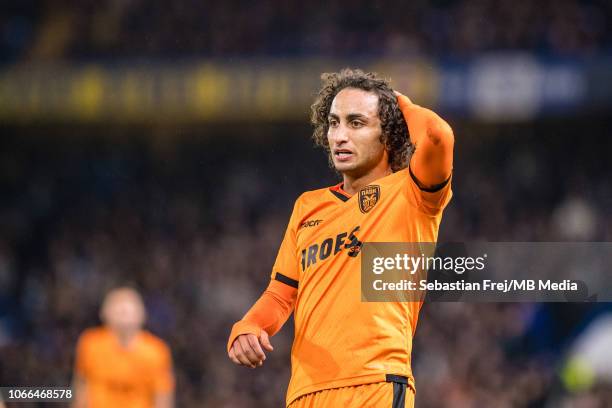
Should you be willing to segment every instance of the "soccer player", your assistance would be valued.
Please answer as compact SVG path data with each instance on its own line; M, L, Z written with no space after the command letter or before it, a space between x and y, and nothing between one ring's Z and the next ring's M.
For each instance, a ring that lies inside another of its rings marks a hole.
M261 366L266 358L265 351L273 351L269 337L274 335L294 311L295 335L291 354L292 372L286 396L286 405L291 408L314 407L414 407L415 386L411 366L412 341L422 302L361 302L359 251L363 242L436 242L443 210L451 199L451 179L454 137L450 126L432 111L412 103L409 98L393 91L388 82L371 73L348 69L340 72L322 75L323 85L312 108L311 121L314 126L313 140L327 150L330 162L342 176L342 182L334 186L306 192L297 199L275 262L267 289L245 316L233 326L227 345L228 356L234 363L253 368Z
M132 288L122 287L110 291L105 297L100 314L104 326L87 330L81 335L77 345L74 382L74 408L120 407L129 408L171 408L174 404L174 380L170 350L163 340L142 329L145 319L145 309L140 295Z

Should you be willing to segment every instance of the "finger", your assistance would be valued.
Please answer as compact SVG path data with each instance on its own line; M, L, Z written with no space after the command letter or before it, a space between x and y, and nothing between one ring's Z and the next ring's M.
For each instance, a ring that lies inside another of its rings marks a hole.
M257 353L253 346L254 343L261 350L259 346L258 341L256 336L252 334L248 334L243 337L241 343L243 350L246 354L252 364L257 365L263 361L261 357ZM261 352L263 355L263 350Z
M249 363L245 356L243 352L240 344L238 340L237 339L234 343L233 348L235 352L235 356L237 360L238 360L240 365L249 365Z
M397 98L398 102L400 105L404 104L412 104L412 102L410 98L405 95L404 95L397 91L393 91Z
M252 349L255 353L260 362L264 360L266 358L265 354L262 349L256 336L254 335L249 335L248 337L247 335L247 340Z
M273 350L273 347L270 342L268 333L264 330L262 330L260 337L260 339L261 343L266 350L271 351Z
M248 359L251 364L251 365L255 366L260 360L252 349L247 338L249 336L247 335L243 336L241 336L238 338L240 342L243 351L245 355Z
M245 353L239 340L241 336L239 336L237 340L234 344L235 344L236 352L236 356L242 365L244 365L248 367L254 368L254 366L247 357Z
M232 347L229 352L228 355L231 361L238 365L241 365L240 361L237 359L234 351L234 347L232 344Z

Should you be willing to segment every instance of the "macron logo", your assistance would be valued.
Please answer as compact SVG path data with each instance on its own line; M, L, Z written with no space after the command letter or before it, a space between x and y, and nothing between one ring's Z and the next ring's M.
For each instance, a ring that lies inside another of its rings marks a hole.
M304 228L316 226L320 224L323 220L317 219L319 220L308 220L302 223L299 228Z

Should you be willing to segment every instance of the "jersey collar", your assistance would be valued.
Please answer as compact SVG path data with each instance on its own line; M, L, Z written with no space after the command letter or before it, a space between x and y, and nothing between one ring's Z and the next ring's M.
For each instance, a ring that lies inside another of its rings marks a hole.
M329 190L335 197L344 202L351 198L350 194L343 190L343 182L329 188Z

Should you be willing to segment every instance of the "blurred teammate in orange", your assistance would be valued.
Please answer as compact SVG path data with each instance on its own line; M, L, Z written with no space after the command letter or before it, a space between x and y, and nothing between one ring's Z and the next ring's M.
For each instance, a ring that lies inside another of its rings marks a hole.
M443 211L450 200L454 139L450 126L434 112L414 104L405 96L393 91L388 82L371 73L347 69L340 72L323 75L323 85L312 108L313 137L316 143L326 149L331 164L342 177L342 182L334 186L306 192L297 199L271 274L269 286L257 302L233 328L227 346L229 358L235 363L253 368L262 365L266 357L264 351L273 351L269 338L279 330L290 315L294 311L295 334L291 355L291 375L285 404L292 408L321 407L413 407L416 388L411 366L412 339L415 333L421 302L361 302L360 250L363 242L436 242Z
M86 330L80 337L77 345L74 380L74 401L73 408L170 408L174 406L174 390L175 384L170 350L163 340L144 330L145 310L141 297L134 289L122 287L112 290L105 297L100 314L103 326Z

